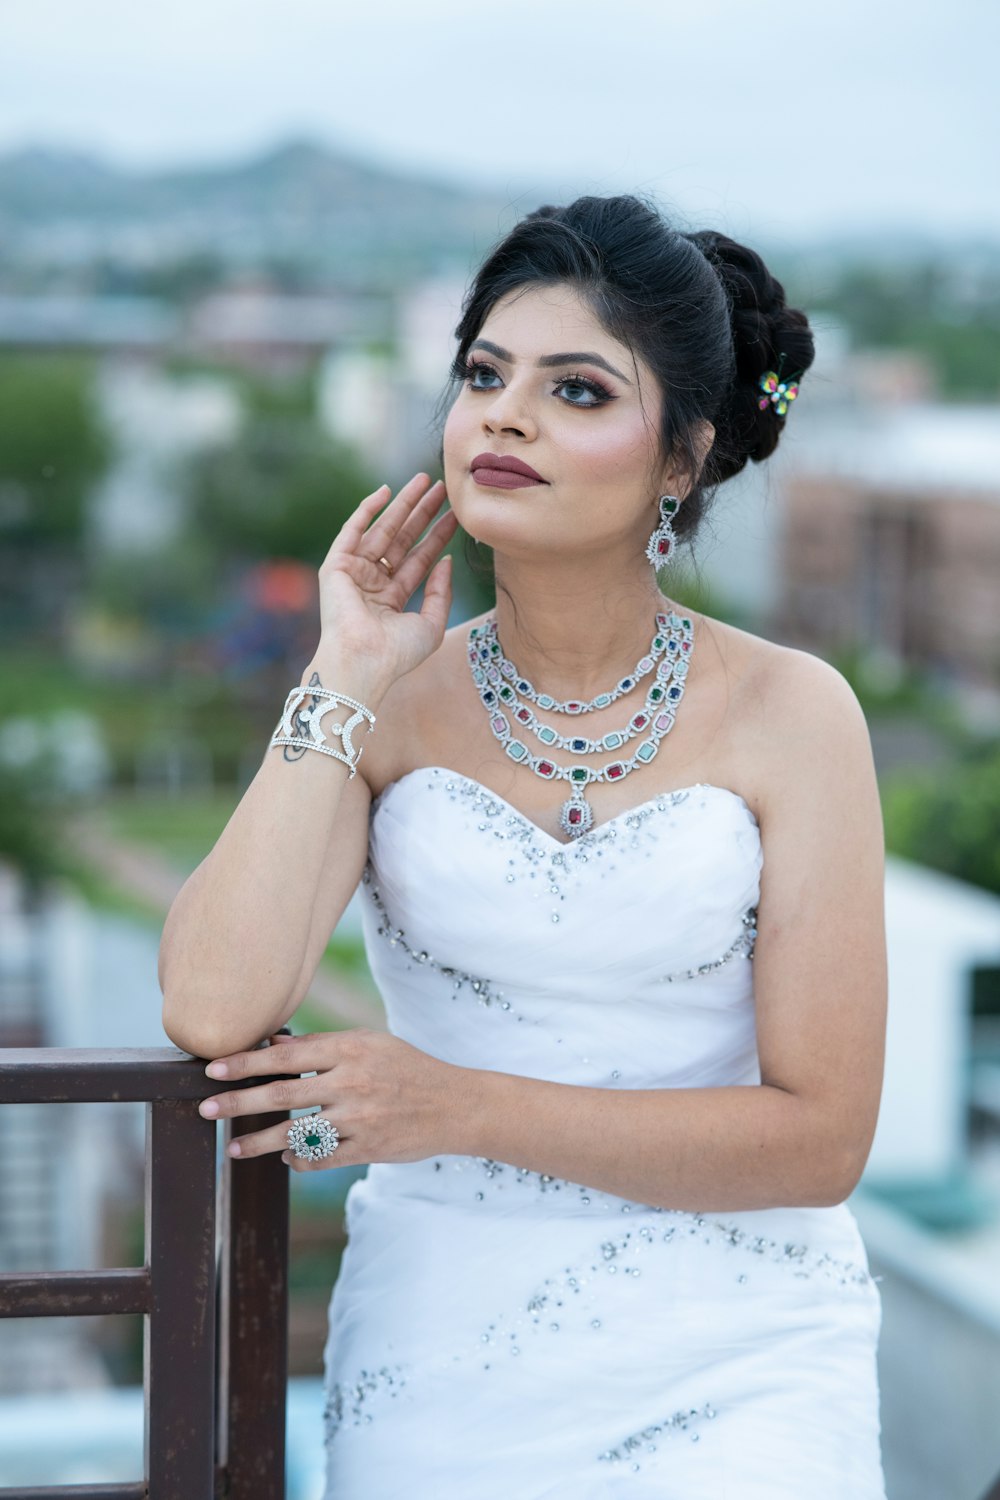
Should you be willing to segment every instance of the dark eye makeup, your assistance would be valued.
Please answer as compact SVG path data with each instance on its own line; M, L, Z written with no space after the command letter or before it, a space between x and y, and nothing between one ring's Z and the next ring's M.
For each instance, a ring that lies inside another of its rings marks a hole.
M586 409L602 405L616 398L612 391L592 377L576 373L567 373L553 382L554 390L558 391L566 387L579 389L588 393L593 399L586 401L576 400L566 397L566 404ZM470 390L478 391L494 390L496 386L475 383L481 371L501 379L495 367L485 361L472 359L463 362L460 358L455 361L452 371L453 378L463 380Z

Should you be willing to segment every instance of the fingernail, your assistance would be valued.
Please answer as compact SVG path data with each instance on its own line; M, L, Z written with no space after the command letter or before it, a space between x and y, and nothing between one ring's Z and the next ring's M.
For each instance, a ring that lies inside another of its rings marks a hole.
M241 1147L238 1141L232 1141L227 1148L228 1154L233 1157L241 1156Z
M206 1117L213 1117L218 1115L219 1111L219 1105L214 1101L208 1100L202 1102L199 1107L199 1112Z
M219 1078L223 1078L228 1076L228 1068L226 1064L221 1062L212 1062L206 1067L205 1071L208 1076Z

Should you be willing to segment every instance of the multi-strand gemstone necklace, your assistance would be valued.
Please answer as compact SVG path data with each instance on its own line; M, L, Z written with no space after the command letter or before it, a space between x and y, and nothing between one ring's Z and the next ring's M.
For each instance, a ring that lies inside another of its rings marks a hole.
M541 779L569 781L572 792L560 811L560 826L570 837L580 836L593 825L593 811L584 794L589 783L617 781L655 757L661 741L671 728L683 693L693 644L693 622L670 611L656 615L656 630L648 651L629 676L588 702L573 699L561 702L536 690L501 651L495 618L469 629L468 658L477 690L487 711L493 733L512 760L528 765ZM633 715L626 726L594 739L580 734L564 735L541 720L521 699L527 699L543 710L577 715L608 706L634 689L646 676L656 672L643 709ZM535 754L515 734L510 719L529 729L548 750L554 746L585 755L617 750L640 734L646 734L631 755L596 768L583 764L560 765L547 753Z

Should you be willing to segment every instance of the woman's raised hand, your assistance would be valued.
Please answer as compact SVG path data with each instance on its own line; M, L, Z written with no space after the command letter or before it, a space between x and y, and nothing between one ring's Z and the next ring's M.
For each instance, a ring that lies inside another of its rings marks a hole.
M385 688L415 667L441 645L451 602L451 558L441 556L457 528L457 519L451 509L438 516L421 541L421 535L446 500L442 482L431 483L428 474L418 473L392 499L388 484L365 498L339 532L319 570L321 627L319 655L333 653L338 660L348 659ZM407 601L426 579L420 612L406 610Z

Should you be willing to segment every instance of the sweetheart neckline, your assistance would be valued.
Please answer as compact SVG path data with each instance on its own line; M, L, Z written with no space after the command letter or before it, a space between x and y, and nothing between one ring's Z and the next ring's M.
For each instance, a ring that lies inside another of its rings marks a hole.
M701 790L713 791L734 799L744 808L759 836L760 826L757 817L742 795L729 788L714 783L700 782L665 790L598 823L577 838L565 841L551 834L522 812L504 797L477 779L441 765L428 765L415 768L388 782L372 800L372 810L376 810L388 791L399 787L417 775L432 772L439 772L480 790L505 807L521 823L559 849L579 847L598 834L658 803L663 799L675 797L680 793Z

